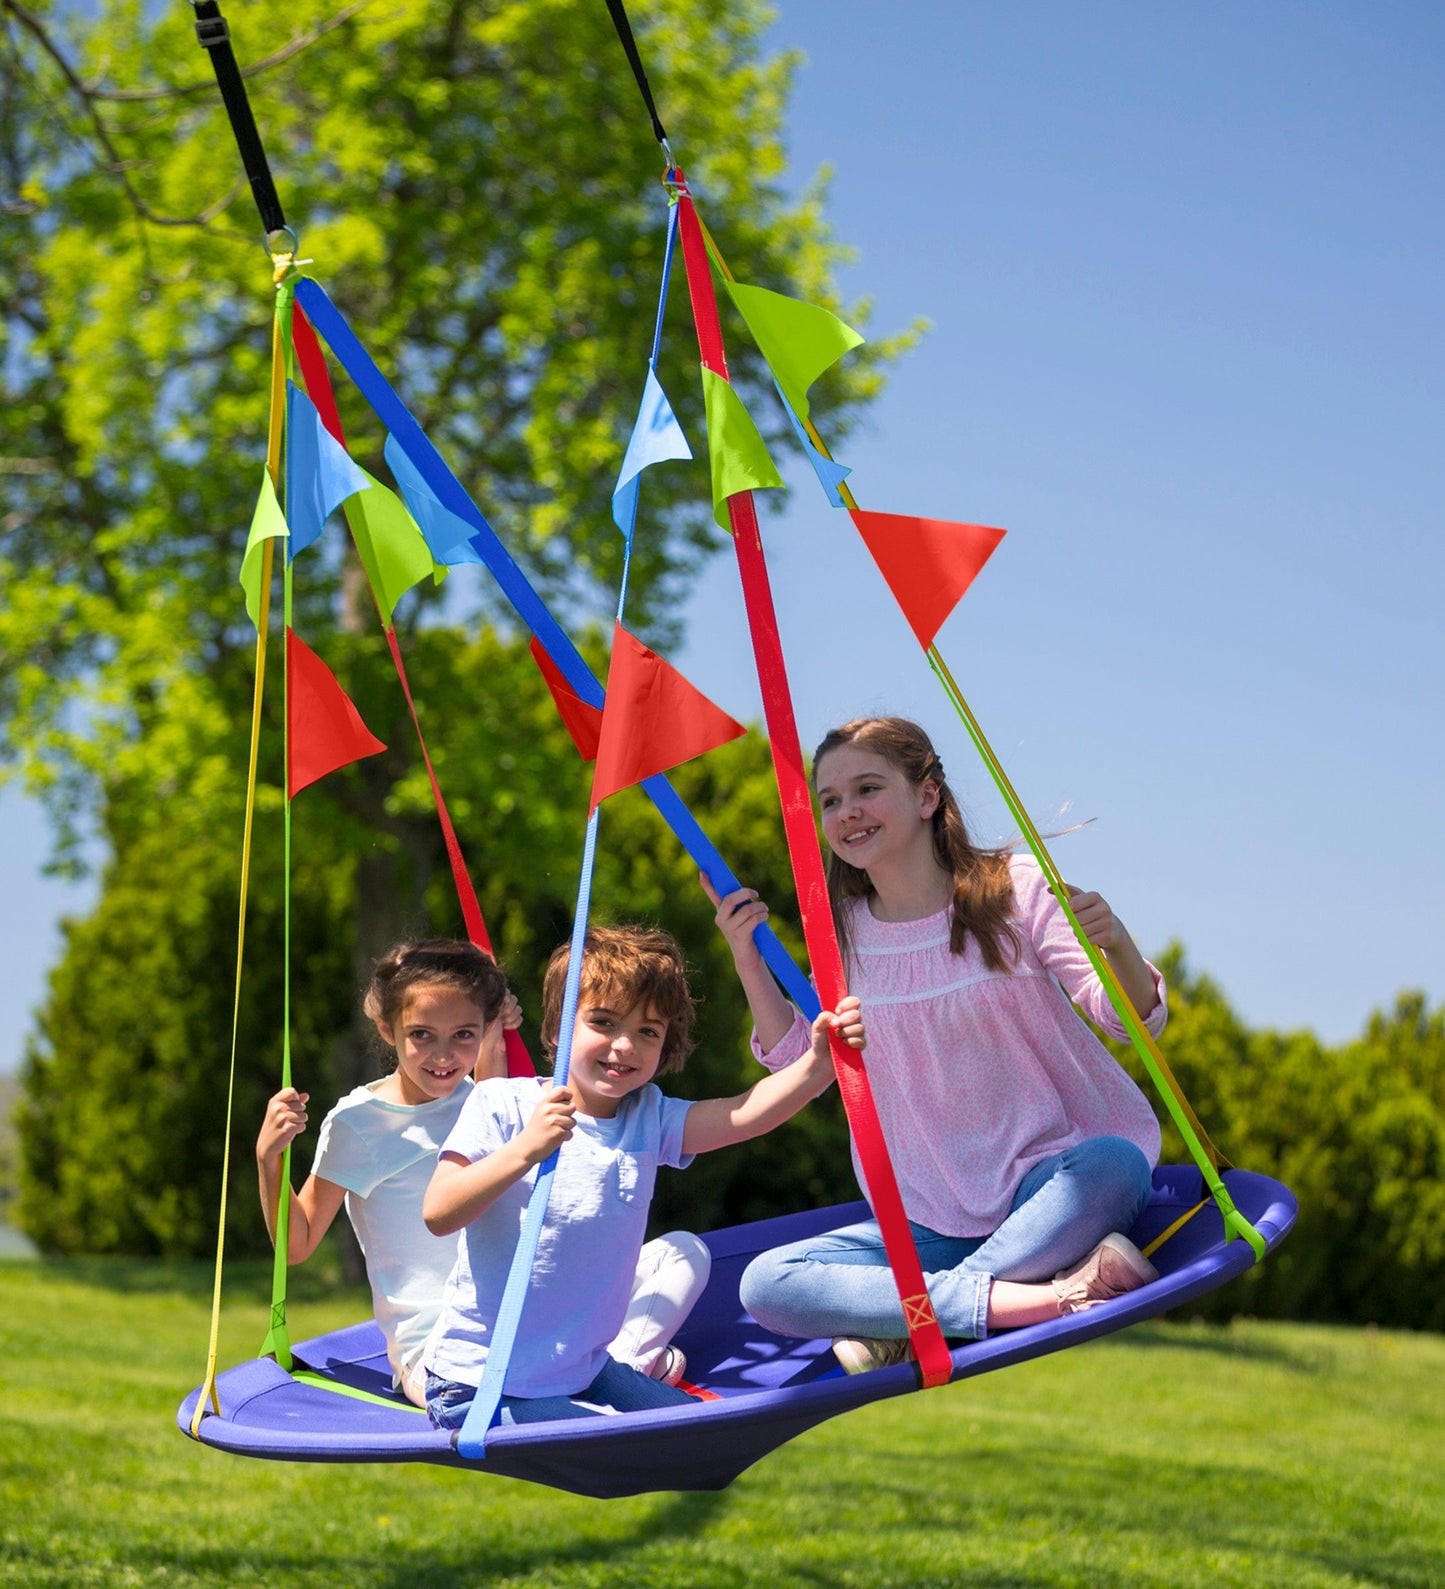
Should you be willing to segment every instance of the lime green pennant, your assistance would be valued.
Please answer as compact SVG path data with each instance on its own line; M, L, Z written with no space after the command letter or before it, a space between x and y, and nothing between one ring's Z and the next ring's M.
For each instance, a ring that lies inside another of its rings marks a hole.
M831 312L816 305L761 288L725 280L726 287L790 405L803 420L809 416L808 389L816 379L840 357L865 339Z
M724 530L731 530L726 508L726 498L746 490L782 487L783 482L773 463L762 437L738 394L726 380L703 365L702 370L715 519Z
M290 534L276 495L268 468L263 474L263 483L253 516L238 580L245 594L246 609L253 624L259 628L262 591L261 586L264 544L269 538L285 538Z
M347 516L356 544L386 625L390 625L395 607L403 594L428 576L435 578L436 564L421 530L400 497L368 475L369 486L346 503Z

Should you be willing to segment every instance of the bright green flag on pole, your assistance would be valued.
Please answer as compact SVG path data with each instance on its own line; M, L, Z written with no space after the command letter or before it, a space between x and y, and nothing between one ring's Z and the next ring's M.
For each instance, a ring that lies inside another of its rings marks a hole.
M831 312L816 305L762 288L725 280L725 286L791 406L802 420L809 417L808 389L814 381L842 355L863 342L864 338Z
M784 484L773 463L762 438L740 397L726 380L703 365L702 371L715 519L723 530L731 530L725 504L728 497L749 489L780 488Z
M423 533L398 495L366 474L369 486L346 503L348 522L380 608L384 624L390 626L395 606L403 594L429 575L437 574L438 568Z
M268 468L263 473L263 483L253 516L238 580L245 594L246 609L253 624L259 628L261 597L261 577L264 543L269 538L287 538L289 531L276 495Z

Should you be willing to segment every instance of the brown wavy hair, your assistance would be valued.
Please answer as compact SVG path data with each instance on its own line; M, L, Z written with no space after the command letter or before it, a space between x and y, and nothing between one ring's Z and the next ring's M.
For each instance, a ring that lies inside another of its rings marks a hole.
M668 1022L656 1076L681 1071L694 1044L695 1003L688 986L685 961L676 940L667 931L646 925L591 926L584 940L579 1006L604 1004L623 1013L639 1005ZM564 943L553 952L545 972L540 1037L547 1059L555 1060L571 945Z
M856 719L829 732L813 755L813 786L816 795L819 763L828 753L848 745L878 754L915 786L933 782L940 798L931 819L935 858L953 880L950 950L955 955L964 954L971 934L977 941L987 969L1007 972L1016 962L1021 944L1012 921L1014 897L1007 849L985 849L972 844L958 800L949 787L941 763L924 729L910 720L894 717ZM846 900L871 897L876 891L865 870L852 866L829 848L826 879L839 941L846 962L853 953L843 904Z

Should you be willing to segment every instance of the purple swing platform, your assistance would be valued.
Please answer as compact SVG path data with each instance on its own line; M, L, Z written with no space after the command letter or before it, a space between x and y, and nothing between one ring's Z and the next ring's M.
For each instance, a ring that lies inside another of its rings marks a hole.
M827 1339L802 1342L776 1336L758 1326L738 1303L738 1283L744 1267L760 1251L868 1217L861 1201L728 1228L704 1237L714 1257L710 1283L677 1340L688 1356L690 1378L719 1398L687 1407L496 1428L488 1435L486 1460L470 1462L454 1451L452 1438L392 1393L381 1331L370 1320L295 1346L296 1363L337 1384L386 1398L385 1405L296 1380L269 1358L250 1360L217 1377L221 1413L202 1419L199 1441L221 1450L264 1459L325 1462L428 1462L518 1478L587 1496L609 1498L655 1491L720 1490L761 1457L820 1422L873 1401L909 1393L919 1384L912 1362L850 1378L838 1368ZM1139 1291L1086 1312L955 1347L952 1379L963 1379L1081 1343L1180 1306L1251 1268L1253 1253L1242 1239L1226 1244L1219 1212L1211 1201L1153 1254L1161 1279ZM1292 1227L1298 1207L1288 1188L1260 1174L1231 1170L1222 1177L1238 1209L1274 1249ZM1156 1238L1204 1197L1201 1173L1194 1167L1163 1166L1155 1171L1151 1201L1131 1235L1141 1248ZM199 1390L178 1409L177 1424L188 1434Z

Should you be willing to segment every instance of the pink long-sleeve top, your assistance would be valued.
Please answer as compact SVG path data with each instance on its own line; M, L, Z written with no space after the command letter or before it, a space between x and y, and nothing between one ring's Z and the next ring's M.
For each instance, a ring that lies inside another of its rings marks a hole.
M1126 1035L1098 978L1032 857L1011 857L1019 956L1009 971L990 972L972 935L962 956L950 953L950 910L909 923L877 921L864 899L847 902L853 957L850 991L861 997L868 1036L865 1064L908 1217L943 1235L986 1236L1003 1223L1020 1180L1034 1165L1090 1137L1110 1134L1131 1140L1156 1164L1160 1148L1160 1129L1148 1101L1081 1019L1074 1005L1111 1036ZM795 1061L810 1045L810 1027L800 1014L777 1046L757 1056L772 1071ZM1163 979L1151 964L1159 1002L1143 1023L1155 1035L1168 1018ZM864 1185L855 1147L854 1169Z

